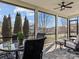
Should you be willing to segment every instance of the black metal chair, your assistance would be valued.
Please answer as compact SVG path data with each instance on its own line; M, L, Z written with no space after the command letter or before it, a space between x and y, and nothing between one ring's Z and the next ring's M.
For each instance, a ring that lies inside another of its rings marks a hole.
M1 54L0 52L0 59L13 59L14 58L10 53L6 52L2 52Z
M37 38L45 37L45 33L37 33Z
M14 55L13 57L12 53L8 52L4 50L0 49L0 59L14 59ZM8 46L4 46L4 42L5 43L4 41L1 45L0 43L0 48L4 48Z
M12 37L12 43L16 43L17 41L17 35L15 33Z
M27 40L25 41L24 50L23 59L42 59L42 53L44 42L46 38L46 37L42 38L38 38L34 40Z

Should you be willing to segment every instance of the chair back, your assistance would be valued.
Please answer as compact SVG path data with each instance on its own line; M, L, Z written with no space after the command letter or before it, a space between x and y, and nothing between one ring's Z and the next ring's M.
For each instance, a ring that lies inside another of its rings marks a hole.
M40 38L45 37L45 33L37 33L37 38Z
M12 43L16 43L17 41L17 35L15 33L12 37Z
M79 41L79 35L77 35L77 39L75 41L76 45Z
M40 59L41 57L40 56L42 52L44 43L44 40L47 38L45 37L43 38L32 40L27 40L25 41L24 50L23 59Z
M69 36L69 39L72 40L72 39L75 40L77 39L77 36L71 35L73 36Z

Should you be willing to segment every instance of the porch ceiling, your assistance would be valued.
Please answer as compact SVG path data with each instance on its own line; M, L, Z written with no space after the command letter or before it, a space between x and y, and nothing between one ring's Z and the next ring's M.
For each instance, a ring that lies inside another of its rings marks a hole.
M25 2L23 3L28 3L32 5L37 6L39 10L39 7L45 9L50 11L48 12L52 11L52 14L55 14L60 16L67 17L78 15L79 15L79 0L18 0L16 1L21 1L22 3ZM72 8L63 10L64 11L60 11L60 8L55 10L54 8L60 7L57 5L63 1L67 2L65 3L73 2L75 3L69 6L72 6ZM5 0L3 1L7 1L9 0ZM12 0L14 1L16 0ZM11 3L11 0L10 1Z
M79 14L79 0L23 0L21 1L27 2L34 5L47 9L57 13L59 15L66 16L66 17L74 15ZM60 11L60 8L55 10L54 8L60 7L57 5L63 1L67 2L65 3L74 2L74 4L70 5L73 7L70 9L66 9L62 11Z

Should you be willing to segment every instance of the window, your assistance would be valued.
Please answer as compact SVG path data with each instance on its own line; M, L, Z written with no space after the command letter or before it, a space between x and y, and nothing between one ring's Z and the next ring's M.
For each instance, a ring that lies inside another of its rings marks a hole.
M67 36L67 19L66 19L59 17L58 16L57 25L58 36L58 40L61 39L68 37Z
M38 32L45 32L46 33L47 39L45 42L45 43L49 43L54 41L55 39L55 16L45 13L41 12L38 12Z
M76 36L78 33L78 29L79 25L78 27L79 20L78 22L78 17L76 16L77 17L70 18L69 23L69 32L70 36Z
M38 32L44 32L45 30L45 13L39 12L38 13Z
M22 25L23 27L24 19L26 16L29 22L29 34L34 34L34 10L27 9L20 7L8 4L7 4L0 2L0 34L2 32L1 27L2 29L2 24L4 15L6 15L8 17L10 14L12 26L12 33L13 31L15 19L17 12L20 13L22 21ZM1 38L1 34L0 36Z

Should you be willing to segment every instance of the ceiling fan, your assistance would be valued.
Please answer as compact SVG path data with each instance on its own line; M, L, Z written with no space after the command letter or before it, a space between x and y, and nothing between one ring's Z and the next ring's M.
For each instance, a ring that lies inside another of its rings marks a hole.
M65 8L72 8L72 6L69 6L75 2L71 2L67 4L63 1L64 2L60 2L62 3L57 5L61 6L57 8L54 8L55 10L59 8L60 8L60 11L65 10Z

